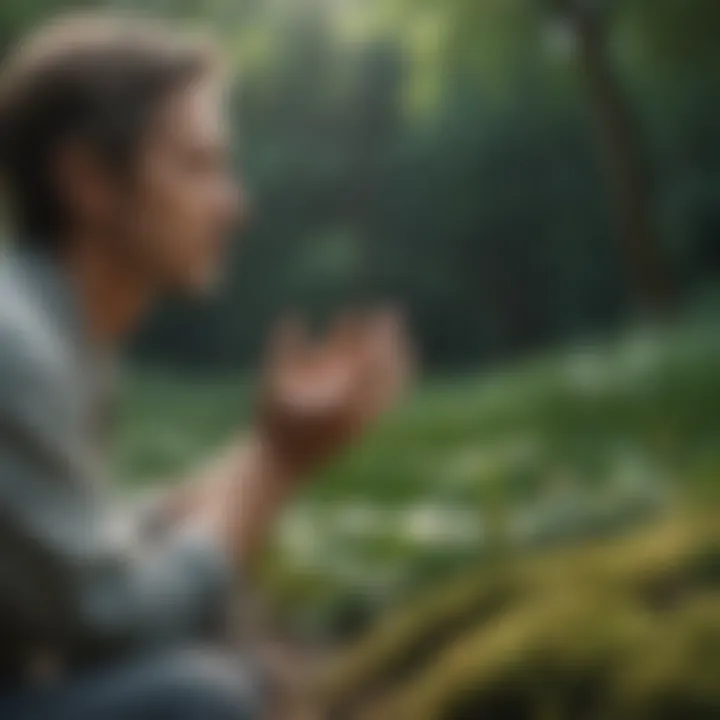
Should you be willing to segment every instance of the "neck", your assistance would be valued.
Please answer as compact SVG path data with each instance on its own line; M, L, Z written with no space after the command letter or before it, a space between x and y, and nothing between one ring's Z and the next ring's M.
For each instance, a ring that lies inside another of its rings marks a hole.
M107 250L107 244L99 242L97 238L91 238L86 241L72 239L66 246L74 248L62 257L62 262L68 273L77 297L84 325L91 341L101 347L116 349L136 328L155 295L155 288L131 261Z

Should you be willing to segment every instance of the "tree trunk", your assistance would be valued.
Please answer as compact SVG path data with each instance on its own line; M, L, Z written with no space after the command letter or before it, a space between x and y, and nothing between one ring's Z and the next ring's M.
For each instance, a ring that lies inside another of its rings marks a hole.
M651 176L642 144L641 134L606 55L607 31L604 14L601 10L586 3L571 0L567 15L576 37L578 61L585 80L597 127L598 140L606 162L610 189L614 201L617 226L623 245L631 289L643 310L657 317L667 317L675 307L676 288L653 215L651 192Z

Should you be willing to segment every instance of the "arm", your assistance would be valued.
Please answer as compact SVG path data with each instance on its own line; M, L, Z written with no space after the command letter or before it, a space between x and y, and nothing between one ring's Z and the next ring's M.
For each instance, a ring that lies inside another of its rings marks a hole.
M277 452L255 432L248 432L245 436L222 449L199 469L173 487L152 498L140 508L141 527L148 530L147 535L158 536L194 517L204 517L206 523L217 528L229 556L237 566L242 566L260 544L266 531L296 485L297 473L282 463Z
M274 338L264 372L254 429L244 440L231 446L217 457L192 480L169 494L164 500L164 515L171 521L187 517L202 506L219 507L228 517L218 520L231 540L231 553L242 563L255 551L278 511L303 478L309 477L316 468L356 439L373 420L394 401L408 381L411 354L398 317L387 312L363 317L342 317L323 341L311 343L297 323L283 324Z
M5 618L46 641L53 639L64 647L88 644L144 644L191 637L219 614L230 593L233 570L255 550L284 500L302 478L351 440L394 396L404 367L397 343L381 341L383 322L361 330L337 329L325 344L310 346L302 340L283 338L272 354L265 377L255 430L208 471L211 477L176 523L149 543L140 536L133 518L120 513L97 478L103 471L89 451L84 422L74 403L72 384L56 376L20 342L0 341L0 597L16 599L14 617ZM20 547L27 551L21 566L15 561Z
M165 513L176 523L197 515L204 516L207 522L218 529L229 555L241 567L256 551L273 520L296 487L300 471L283 461L282 454L257 431L251 431L244 437L221 452L188 483L168 495L165 501Z
M2 342L0 352L0 595L13 606L13 616L1 618L23 642L43 641L67 646L145 644L200 634L221 611L232 581L233 565L223 531L210 507L203 507L154 542L142 544L132 518L121 512L101 480L104 469L91 452L72 388L57 379L48 363L18 342Z

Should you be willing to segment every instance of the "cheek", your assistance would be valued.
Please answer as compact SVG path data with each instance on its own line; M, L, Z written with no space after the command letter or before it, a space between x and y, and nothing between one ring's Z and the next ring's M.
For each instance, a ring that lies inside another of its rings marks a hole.
M190 288L203 287L213 282L221 269L223 252L234 213L233 196L230 183L218 173L194 171L184 168L178 163L157 164L146 176L141 195L141 200L144 211L136 234L143 246L143 257L155 268L155 272L167 283Z
M196 179L181 184L167 201L167 224L163 233L165 246L176 280L194 285L204 285L211 282L217 277L227 237L228 226L226 209L215 181L211 179Z
M154 193L150 191L149 196L153 200L151 215L157 243L162 249L172 251L180 259L189 253L198 252L209 238L211 230L211 214L208 206L207 191L203 183L193 178L184 177L179 173L160 184L156 184Z
M218 201L218 197L212 182L199 182L194 185L193 191L186 194L182 206L178 212L174 222L178 233L182 234L188 252L198 255L198 260L207 255L211 256L218 248L224 236L225 225L223 221L222 207Z

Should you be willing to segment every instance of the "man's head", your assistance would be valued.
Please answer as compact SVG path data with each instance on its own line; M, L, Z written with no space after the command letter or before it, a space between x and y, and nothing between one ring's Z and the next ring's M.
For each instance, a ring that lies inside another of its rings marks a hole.
M61 255L77 249L72 244L102 244L101 251L122 263L129 263L159 287L194 289L204 286L215 277L224 242L236 213L237 194L228 169L227 147L222 110L222 84L216 61L206 44L161 28L144 19L79 17L56 22L23 42L0 68L0 173L11 219L20 241Z

